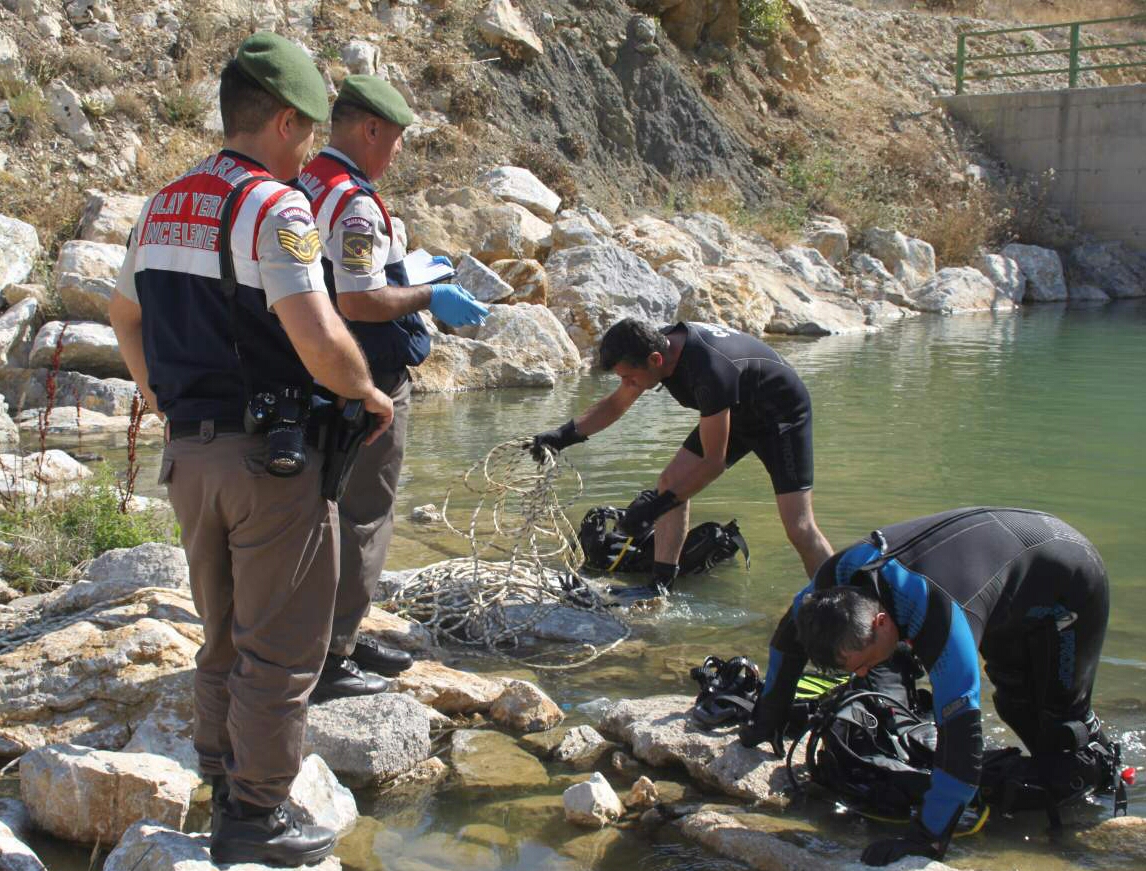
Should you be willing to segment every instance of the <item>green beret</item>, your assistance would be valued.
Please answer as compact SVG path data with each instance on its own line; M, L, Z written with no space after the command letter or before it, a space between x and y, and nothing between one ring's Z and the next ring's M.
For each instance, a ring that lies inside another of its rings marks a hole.
M403 128L408 126L414 121L414 115L402 95L391 85L379 77L359 74L347 76L342 85L337 99L354 105Z
M241 70L267 91L302 114L316 121L325 121L330 113L325 84L313 62L303 49L286 39L271 32L257 32L249 37L240 45L235 59Z

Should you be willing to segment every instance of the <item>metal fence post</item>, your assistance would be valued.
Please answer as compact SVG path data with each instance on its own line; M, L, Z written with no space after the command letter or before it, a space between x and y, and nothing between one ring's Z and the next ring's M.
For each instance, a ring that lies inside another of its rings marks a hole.
M1077 88L1079 70L1080 22L1071 23L1070 32L1069 78L1069 88Z
M956 86L955 93L958 95L963 93L964 85L964 72L966 52L965 39L965 34L959 33L957 40L957 51L955 68Z

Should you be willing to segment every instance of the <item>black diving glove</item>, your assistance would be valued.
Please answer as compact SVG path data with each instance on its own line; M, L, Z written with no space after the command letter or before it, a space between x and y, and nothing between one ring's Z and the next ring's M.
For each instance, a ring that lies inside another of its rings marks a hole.
M631 586L611 585L607 590L608 594L615 599L615 604L622 605L667 596L671 591L679 570L678 566L672 563L654 562L652 577L649 585Z
M766 741L770 744L773 752L782 759L785 755L784 736L789 714L789 707L778 700L779 693L775 691L767 695L761 693L758 697L748 722L742 725L738 731L738 739L744 747L753 748Z
M861 856L862 861L866 864L874 866L885 866L910 855L916 855L934 859L941 859L945 851L943 843L932 836L917 819L911 823L906 836L876 841L866 847Z
M675 494L669 490L660 493L650 490L641 492L629 505L616 523L616 528L627 536L635 537L640 534L660 516L680 504Z
M546 447L556 453L572 445L584 442L589 438L576 432L575 421L571 419L560 427L540 433L534 436L531 442L527 447L536 462L541 463L544 459L544 451Z

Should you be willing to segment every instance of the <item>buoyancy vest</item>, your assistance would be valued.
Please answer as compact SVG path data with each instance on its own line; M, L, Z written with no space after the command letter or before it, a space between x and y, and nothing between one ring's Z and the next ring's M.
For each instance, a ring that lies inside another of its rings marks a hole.
M383 218L387 237L393 239L391 218L384 204L374 188L353 165L325 150L308 163L299 177L298 186L309 196L321 238L327 240L350 201L357 196L369 196L376 204ZM375 378L420 364L430 352L430 337L420 315L414 312L386 322L347 321L348 326L361 344ZM323 266L328 290L337 305L332 262L324 253Z
M262 165L233 151L223 149L162 189L148 201L133 233L135 286L142 313L143 346L150 382L160 409L173 421L212 419L241 420L248 399L244 383L244 370L254 392L276 392L285 387L309 385L312 381L276 316L267 307L256 244L263 221L274 205L293 188L275 180ZM218 249L223 203L236 185L251 177L259 179L240 192L233 211L232 250L236 276L236 317L234 321L221 287ZM235 350L237 333L243 362Z

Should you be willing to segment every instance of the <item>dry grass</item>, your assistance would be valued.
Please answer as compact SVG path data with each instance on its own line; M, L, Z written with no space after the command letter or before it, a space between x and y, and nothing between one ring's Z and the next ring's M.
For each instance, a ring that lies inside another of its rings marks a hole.
M73 185L58 185L49 197L45 197L42 185L32 183L26 176L0 172L0 214L10 215L28 223L35 227L49 261L54 263L60 244L74 237L86 200L84 193Z
M139 175L139 190L152 192L167 184L216 149L218 143L208 134L197 130L177 129L164 142L150 141L137 151L137 171Z
M563 206L568 207L575 204L579 196L578 186L570 167L552 150L537 144L530 143L519 146L515 151L512 158L512 164L528 169L543 183L561 196Z

